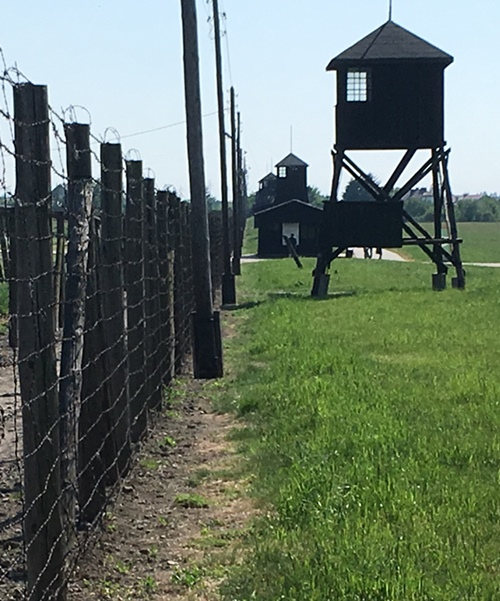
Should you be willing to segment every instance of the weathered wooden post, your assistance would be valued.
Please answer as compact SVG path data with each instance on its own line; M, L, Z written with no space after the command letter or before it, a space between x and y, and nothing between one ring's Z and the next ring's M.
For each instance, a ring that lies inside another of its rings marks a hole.
M60 376L59 402L61 421L60 431L61 451L61 469L67 537L71 536L76 519L76 497L75 493L77 478L78 423L81 403L83 346L84 342L85 308L89 238L89 223L92 207L92 191L90 143L90 126L83 124L74 123L65 125L68 183L67 213L68 217L68 234L67 271Z
M168 235L168 211L169 193L166 191L157 191L157 231L159 266L159 294L160 316L160 353L161 371L160 373L162 382L165 386L171 381L173 374L169 341L171 337L169 309L169 258Z
M239 236L238 240L239 256L240 262L243 247L243 243L246 224L247 212L247 201L246 178L246 171L243 165L243 151L241 145L241 114L239 111L237 114L237 150L236 148L237 158L238 186L239 212Z
M145 234L145 242L146 246L145 255L145 318L146 322L145 343L145 375L147 379L146 388L147 388L148 404L151 409L157 409L161 407L162 394L160 372L160 367L158 363L159 356L160 324L158 251L157 239L155 182L153 178L145 178L143 182L144 190L144 204L146 229Z
M221 39L218 0L213 0L214 40L215 45L216 75L218 106L219 134L220 167L221 177L221 192L222 230L223 239L222 248L223 269L222 284L222 305L232 305L236 303L235 277L231 267L230 230L228 200L228 186L226 150L226 136L224 112L224 99L222 73Z
M436 150L432 150L432 158L433 188L434 228L434 236L436 240L442 239L442 223L443 201L442 193L440 187L440 172L438 154ZM444 262L442 248L440 244L434 243L432 249L436 266L437 273L432 275L432 284L433 290L439 291L446 288L446 282L447 268Z
M16 221L15 210L10 209L7 214L6 217L9 234L9 255L8 259L9 269L9 345L12 349L16 349L18 344L17 315L18 311L17 306L17 282L16 278L17 260L17 255L16 248L17 244L16 231Z
M193 298L193 284L192 259L190 249L191 238L188 217L188 203L184 202L179 202L179 245L178 250L179 260L180 288L179 295L180 301L179 305L180 309L180 353L182 364L188 354L192 344L191 317L194 305Z
M126 161L126 196L125 231L125 284L127 295L127 342L129 357L129 389L131 421L131 436L132 442L137 442L147 433L147 403L145 399L146 382L144 377L145 355L145 294L144 225L143 172L142 161Z
M52 599L60 601L66 598L62 577L65 557L60 469L59 424L55 346L54 301L51 224L50 215L50 202L51 198L48 96L46 87L27 83L14 86L15 151L16 155L16 267L15 274L17 286L18 367L22 401L24 473L24 530L27 565L27 580L29 599L33 601Z
M216 299L216 291L220 288L222 280L223 268L222 241L222 220L220 211L211 211L208 216L209 218L210 245L211 267L212 278L213 298Z
M174 349L174 370L176 375L181 372L183 359L182 352L183 322L183 283L181 241L181 236L180 199L174 195L170 198L169 209L169 218L170 240L172 251L172 265L171 267L173 276L171 285L173 294L173 303L174 335L173 343Z
M231 154L232 176L232 196L233 218L233 257L232 268L235 275L241 275L240 260L241 253L240 238L240 200L239 179L237 149L237 136L235 102L235 94L234 87L231 87L230 92L231 130Z
M175 311L175 275L174 271L175 259L175 234L172 221L172 206L176 198L175 194L169 193L168 197L167 212L168 235L167 236L167 268L168 274L167 278L168 294L168 346L167 350L168 364L168 369L171 379L175 378L176 351L176 334Z
M106 497L105 486L117 480L116 451L112 434L112 420L107 400L107 381L103 357L106 347L104 339L98 270L100 258L99 220L93 213L90 223L90 232L87 285L86 293L84 347L83 353L81 406L79 420L78 485L80 527L89 528L94 523L105 507Z
M64 278L65 268L64 264L65 244L65 218L66 216L64 212L58 212L55 218L56 222L56 246L54 270L54 285L55 295L54 316L56 327L63 327L64 321L64 313L63 308L65 292L65 285Z
M123 232L122 213L122 153L120 144L104 143L101 147L102 220L101 249L102 264L101 269L102 276L100 283L102 294L103 328L106 344L104 359L106 371L108 400L112 418L113 437L116 445L118 471L122 474L129 468L130 452L130 417L128 393L128 370L126 346L123 264L122 249Z
M0 217L1 226L0 241L0 248L2 263L2 281L9 281L9 262L8 241L9 237L8 228L8 210L6 207L1 210Z
M219 318L219 314L213 311L212 298L208 227L203 151L197 30L196 7L194 0L181 0L183 28L185 98L187 123L187 137L189 164L191 199L191 221L192 269L194 281L195 310L193 316L193 365L195 378L213 378L222 376L222 349Z

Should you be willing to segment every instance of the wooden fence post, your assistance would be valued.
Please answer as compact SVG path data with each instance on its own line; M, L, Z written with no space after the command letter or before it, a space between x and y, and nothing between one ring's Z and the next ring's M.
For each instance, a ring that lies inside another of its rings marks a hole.
M182 353L183 327L182 319L183 285L181 243L180 199L176 195L172 195L169 205L169 228L171 233L170 237L172 246L173 263L172 267L173 275L172 287L174 296L173 300L174 310L174 330L175 334L174 343L174 352L175 356L174 367L175 374L177 375L181 372L183 359Z
M127 296L127 327L129 362L129 389L131 421L131 436L132 442L137 442L146 434L148 421L146 391L146 384L144 375L145 357L145 284L144 235L145 230L144 215L142 161L126 161L126 201L125 224L125 284Z
M169 193L166 191L157 191L157 220L158 242L159 272L159 293L160 315L160 348L161 376L163 385L168 385L172 378L172 375L169 352L170 347L169 342L171 336L169 316L169 299L168 232L168 211Z
M9 266L9 345L12 349L16 349L18 344L17 319L17 283L16 279L17 261L17 257L16 248L17 244L16 229L16 219L15 210L9 210L6 217L9 236L9 258L8 262Z
M155 183L153 178L144 178L145 217L146 228L145 241L146 245L145 258L145 288L146 294L145 309L146 331L145 335L146 363L146 372L148 396L148 404L151 409L160 409L162 397L160 354L159 352L160 334L159 272L158 248L156 218L157 220L156 209Z
M86 288L89 240L89 223L92 206L92 191L90 149L90 125L73 123L65 125L68 183L67 209L68 221L68 235L67 270L65 300L63 315L63 335L61 355L59 402L61 419L61 467L67 535L69 541L76 521L76 496L74 492L77 479L78 424L81 400Z
M9 275L9 263L8 240L9 236L8 231L8 210L6 207L1 209L0 218L1 225L0 240L0 248L2 264L2 281L8 281L10 276Z
M65 269L64 265L65 235L65 219L66 215L62 212L58 212L55 218L56 222L56 248L54 268L54 285L55 295L54 318L56 327L63 327L64 314L63 310L65 290L64 275Z
M102 323L102 310L98 277L98 268L100 260L99 219L93 214L90 223L90 231L87 286L86 290L85 323L82 376L81 408L79 418L78 489L80 526L87 528L93 525L105 506L106 498L105 484L114 482L118 478L116 463L116 450L112 436L112 419L107 401L107 383L103 357L106 348L104 338Z
M221 211L212 211L208 214L209 220L210 244L212 284L213 296L215 302L217 291L221 288L223 273L224 273L222 248L223 244L222 239L222 226Z
M175 273L174 269L175 261L175 233L174 229L172 207L176 200L175 194L169 193L168 197L167 212L168 234L167 240L168 246L167 264L168 276L167 280L168 286L168 350L167 348L169 376L170 380L174 378L176 373L175 369L176 363L176 337L175 306Z
M102 292L102 302L103 330L106 347L103 359L106 371L108 400L112 422L112 436L115 442L117 463L120 475L126 472L129 466L131 450L130 445L130 417L128 393L128 369L126 345L123 263L122 250L123 231L122 208L123 183L122 178L122 153L120 144L102 143L101 148L102 221L101 250L102 266L99 281Z
M189 322L190 308L189 303L191 299L188 294L188 278L189 274L188 269L188 249L189 243L185 207L186 203L178 202L178 245L176 254L178 258L178 262L176 268L178 271L178 305L177 309L179 314L178 340L179 344L179 373L181 372L188 350L190 343L190 326Z
M54 600L61 601L65 598L63 575L65 549L61 503L59 424L55 346L54 301L51 223L50 214L50 162L48 96L46 87L27 83L14 86L15 151L16 155L16 219L17 257L15 275L17 284L18 342L18 367L22 401L24 472L24 530L27 565L28 592L30 601Z

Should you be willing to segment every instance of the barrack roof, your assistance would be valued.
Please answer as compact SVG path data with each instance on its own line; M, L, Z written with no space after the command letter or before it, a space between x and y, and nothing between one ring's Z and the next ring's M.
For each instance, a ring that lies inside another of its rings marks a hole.
M260 180L259 179L259 183L273 180L277 179L277 176L273 173L269 173L265 176Z
M291 153L288 155L278 163L277 162L276 167L288 167L299 166L306 167L309 165L292 153Z

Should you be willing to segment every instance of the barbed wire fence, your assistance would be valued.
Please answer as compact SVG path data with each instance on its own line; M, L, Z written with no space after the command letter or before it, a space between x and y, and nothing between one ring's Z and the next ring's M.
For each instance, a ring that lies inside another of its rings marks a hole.
M104 513L164 401L164 390L183 369L191 347L191 315L193 307L189 203L181 201L173 191L156 189L154 178L145 174L141 160L124 157L120 143L95 139L89 123L77 123L73 109L60 115L49 106L47 87L31 83L16 69L7 69L0 51L3 69L0 79L0 299L8 306L8 335L0 336L0 413L2 428L0 451L0 598L10 601L65 601L69 577L93 536ZM220 287L222 276L222 237L220 213L209 214L214 291Z

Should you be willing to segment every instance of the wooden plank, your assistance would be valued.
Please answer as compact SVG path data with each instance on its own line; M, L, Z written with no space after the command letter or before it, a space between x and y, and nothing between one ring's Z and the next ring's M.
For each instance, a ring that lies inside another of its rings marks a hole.
M451 238L435 238L431 237L427 238L420 238L416 237L414 238L403 238L403 245L418 245L422 243L425 244L437 244L441 245L443 244L462 243L463 241L462 239L458 239L454 240Z
M382 189L384 194L389 197L395 185L402 174L416 153L416 149L410 149L406 151L406 152L385 185Z
M397 191L393 197L393 200L400 200L420 181L429 174L432 170L433 164L436 159L441 159L442 156L446 156L450 151L438 152L435 158L433 155L429 160L425 162L417 172Z

